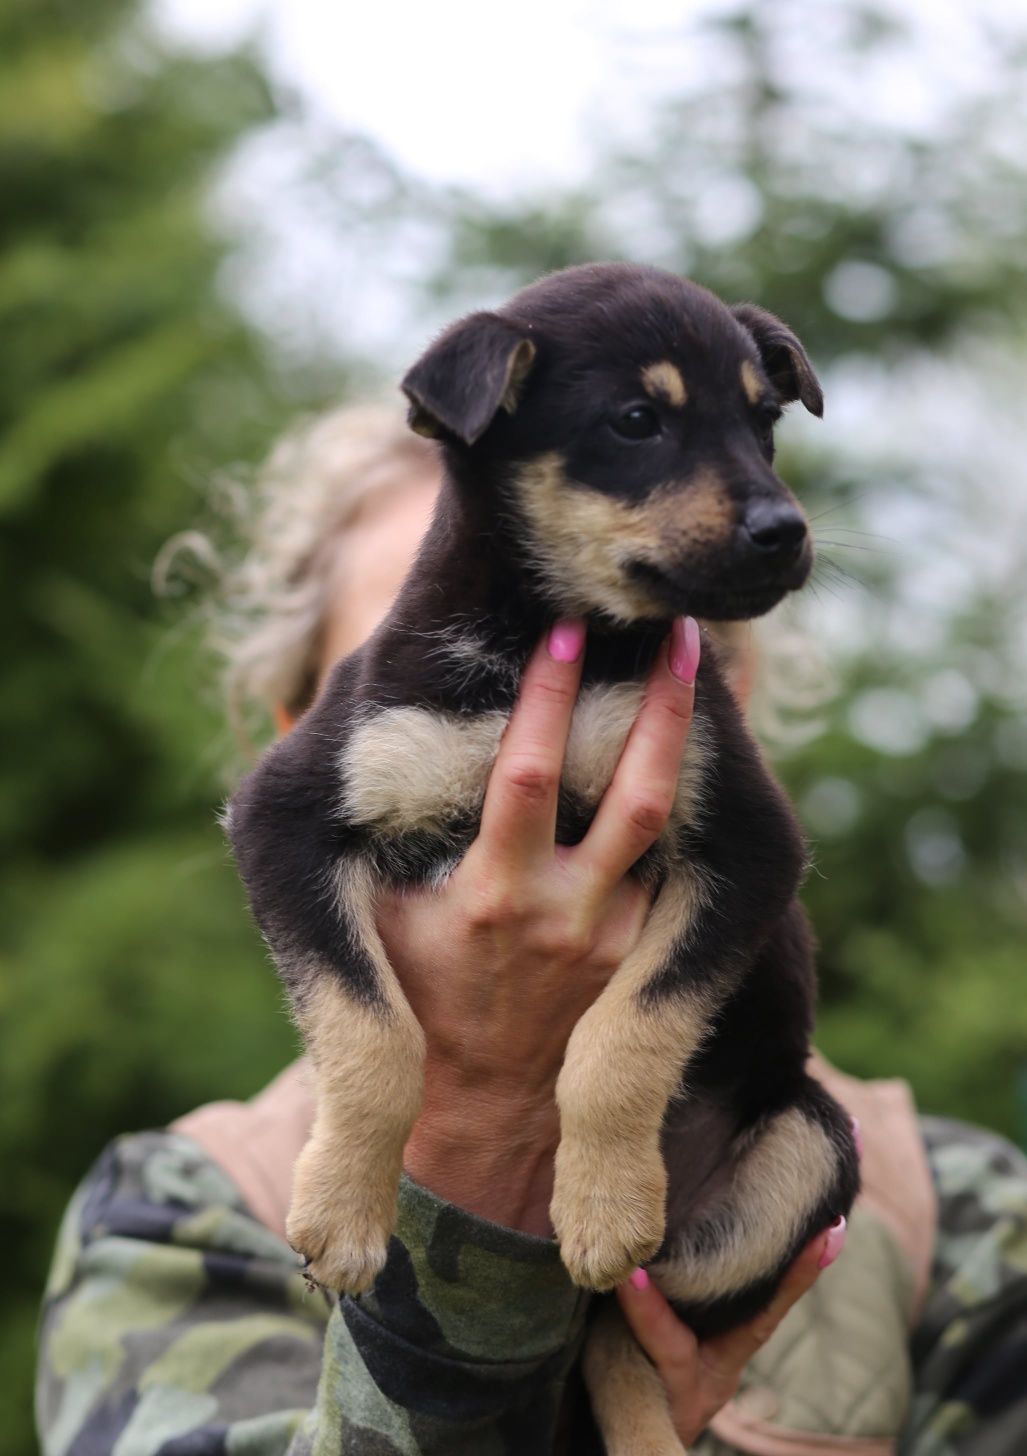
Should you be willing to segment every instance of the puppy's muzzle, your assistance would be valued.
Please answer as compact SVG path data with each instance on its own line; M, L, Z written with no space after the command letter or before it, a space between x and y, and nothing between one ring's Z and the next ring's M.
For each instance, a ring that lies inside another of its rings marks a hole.
M718 620L744 619L765 614L787 594L804 586L812 567L813 551L807 523L800 509L792 501L763 496L748 501L727 534L716 545L703 544L695 551L664 562L636 561L628 563L629 573L674 610Z

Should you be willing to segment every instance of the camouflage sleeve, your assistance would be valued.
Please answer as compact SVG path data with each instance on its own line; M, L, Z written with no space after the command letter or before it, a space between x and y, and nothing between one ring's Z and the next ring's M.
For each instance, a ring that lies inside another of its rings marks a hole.
M914 1399L899 1456L1023 1456L1027 1451L1027 1161L1015 1148L991 1133L947 1120L926 1118L920 1121L938 1194L939 1228L930 1291L913 1341Z
M584 1300L566 1278L553 1245L478 1221L407 1182L402 1189L398 1230L374 1295L336 1305L307 1291L292 1250L250 1215L233 1184L190 1139L165 1132L126 1136L107 1149L64 1215L41 1324L37 1411L43 1456L331 1456L474 1452L478 1456L550 1449L562 1387L580 1344Z

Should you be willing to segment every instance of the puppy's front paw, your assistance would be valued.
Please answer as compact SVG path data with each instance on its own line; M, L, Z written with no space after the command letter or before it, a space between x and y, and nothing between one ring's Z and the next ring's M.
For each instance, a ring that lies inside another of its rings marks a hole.
M326 1232L323 1218L308 1219L308 1210L302 1208L296 1215L290 1214L287 1224L287 1237L290 1244L305 1260L303 1272L309 1283L344 1294L359 1294L371 1289L386 1260L387 1241L376 1228L359 1227L353 1216L340 1215L338 1226Z
M292 1199L286 1225L287 1242L305 1259L305 1276L325 1288L342 1293L355 1294L370 1290L386 1259L387 1246L395 1218L395 1190L370 1191L363 1179L352 1179L340 1165L340 1160L315 1141L310 1142L299 1157L295 1170Z
M581 1149L566 1146L566 1139L557 1152L554 1194L550 1212L564 1264L576 1284L595 1290L607 1290L626 1279L635 1267L650 1260L662 1244L665 1225L666 1174L660 1154L639 1156L634 1148L629 1156L619 1156L613 1149L603 1154L601 1160Z

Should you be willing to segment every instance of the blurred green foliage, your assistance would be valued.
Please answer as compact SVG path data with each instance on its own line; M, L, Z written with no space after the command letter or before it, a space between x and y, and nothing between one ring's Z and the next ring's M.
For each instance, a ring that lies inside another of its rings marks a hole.
M729 298L752 297L790 319L811 347L833 404L864 401L855 427L785 427L782 466L816 516L823 559L807 625L841 618L862 628L829 639L840 687L816 735L779 759L812 835L814 866L806 894L822 944L821 1045L850 1072L909 1076L926 1109L977 1119L1022 1137L1027 1005L1020 989L1027 927L1027 770L1024 513L1004 512L1022 479L1007 461L997 498L973 472L983 436L960 459L936 448L922 414L901 429L925 361L943 366L946 391L964 389L969 359L983 410L1010 368L1024 369L1027 165L1009 136L1024 119L1024 45L995 36L990 95L947 99L935 124L915 134L873 114L873 68L903 35L863 5L780 5L720 16L706 34L719 58L709 83L655 111L643 146L604 153L586 187L498 202L399 181L370 148L341 146L323 184L340 190L340 248L359 222L365 247L413 222L440 242L415 307L432 318L494 298L541 270L597 256L629 256L685 270ZM153 599L150 566L163 541L197 517L212 473L258 457L288 415L325 394L319 360L296 383L296 340L288 346L290 378L220 285L233 249L208 216L209 185L238 139L273 118L277 103L251 54L198 58L173 52L140 23L136 0L0 1L0 564L7 591L2 633L8 748L0 760L0 924L0 1234L8 1250L0 1355L5 1450L32 1451L26 1406L39 1290L60 1209L90 1160L117 1131L162 1123L202 1099L252 1093L291 1055L294 1040L214 822L226 733L204 690L197 631ZM847 76L850 101L801 86L781 57L800 32ZM913 588L928 558L970 563L930 635ZM970 549L981 530L1012 543L999 565L985 570ZM925 527L919 556L889 514L912 507ZM860 422L891 410L891 435L864 450ZM352 380L353 360L335 360L334 388ZM958 403L952 391L938 402L938 428Z
M193 635L157 610L149 579L159 545L198 514L201 483L216 466L258 456L296 402L284 396L261 341L216 286L227 248L205 217L210 181L237 137L273 116L273 101L258 65L246 54L207 59L169 53L138 23L131 0L96 0L80 5L4 0L0 14L0 568L6 600L0 631L6 747L0 759L0 843L5 867L0 898L0 1241L5 1249L0 1396L5 1450L31 1451L29 1399L39 1292L61 1206L93 1157L118 1130L162 1123L200 1098L253 1090L289 1057L293 1045L274 979L248 926L211 810L217 798L219 719L203 702Z

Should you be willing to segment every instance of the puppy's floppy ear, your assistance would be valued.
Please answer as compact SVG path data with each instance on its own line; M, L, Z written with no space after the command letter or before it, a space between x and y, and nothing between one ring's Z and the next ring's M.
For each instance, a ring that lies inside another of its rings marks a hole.
M735 317L751 334L757 346L768 378L785 403L799 399L810 412L819 417L823 415L824 400L821 387L804 348L792 330L773 314L753 304L744 303L734 306L731 310Z
M456 323L441 336L406 374L401 386L411 403L410 424L416 432L430 436L438 435L440 426L470 446L475 443L488 427L500 407L511 413L516 409L521 390L534 361L536 348L525 329L491 312L477 312Z

